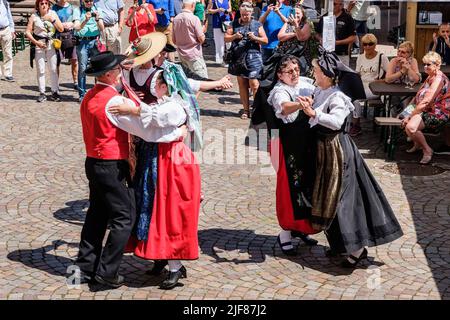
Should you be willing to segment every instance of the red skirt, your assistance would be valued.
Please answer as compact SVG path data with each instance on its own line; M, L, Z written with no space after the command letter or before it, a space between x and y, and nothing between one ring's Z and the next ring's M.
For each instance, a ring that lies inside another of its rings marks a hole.
M281 141L278 139L273 139L271 142L271 155L272 163L277 173L276 198L276 211L279 224L283 230L298 231L307 234L313 234L321 232L314 229L311 225L309 219L298 220L294 220L294 215L287 173ZM278 159L275 158L278 153ZM275 161L278 160L278 163Z
M169 259L189 260L198 258L198 222L200 206L201 179L199 166L193 153L183 142L158 143L158 165L157 184L152 215L149 230L148 239L143 242L131 237L125 252L132 252L139 257L152 260Z

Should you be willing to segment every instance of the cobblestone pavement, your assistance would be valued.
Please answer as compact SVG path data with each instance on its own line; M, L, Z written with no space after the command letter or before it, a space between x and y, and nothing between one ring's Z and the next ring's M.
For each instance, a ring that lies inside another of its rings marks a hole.
M37 103L36 71L28 66L28 50L15 57L15 83L0 82L0 187L0 299L450 299L450 271L450 162L448 156L435 157L434 166L442 168L441 174L425 176L400 175L383 169L388 164L401 173L404 167L397 168L397 164L413 164L419 159L419 155L405 155L406 143L401 145L395 162L387 163L377 135L372 133L370 122L364 121L364 134L357 138L356 142L391 203L405 233L403 237L393 243L369 249L370 259L351 273L339 267L339 261L325 257L326 240L323 234L315 236L319 241L319 246L309 247L297 242L299 255L295 257L284 256L275 242L279 229L275 215L275 176L267 163L255 164L255 156L245 157L245 164L236 163L236 153L230 157L231 163L202 164L202 186L205 196L201 209L199 226L200 256L199 260L185 262L189 277L181 281L184 285L167 292L157 289L162 277L151 277L144 273L152 264L129 255L124 258L121 272L126 276L126 285L116 290L99 290L82 284L79 289L66 286L66 272L76 254L82 225L88 204L88 188L84 170L84 153L76 92L71 87L69 67L63 64L61 83L63 102ZM223 134L225 129L240 129L244 134L237 139L237 150L255 152L255 147L245 145L245 136L249 123L239 118L240 100L235 87L231 92L202 94L200 101L204 129L214 129ZM209 62L210 77L217 78L227 71ZM425 174L430 168L414 166L416 174ZM208 141L203 155L211 155L214 149Z

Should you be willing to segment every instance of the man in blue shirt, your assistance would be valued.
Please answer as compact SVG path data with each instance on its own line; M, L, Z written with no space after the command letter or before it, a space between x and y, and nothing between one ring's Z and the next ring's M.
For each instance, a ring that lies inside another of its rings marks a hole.
M175 15L174 6L174 0L147 0L147 4L148 3L152 4L154 8L157 15L158 22L155 27L156 31L162 32L166 35L167 39L167 44L174 45L172 38L172 25L173 19ZM175 56L173 52L168 55L170 61L175 62Z
M4 0L0 0L0 44L2 48L3 56L2 74L5 76L5 80L11 82L15 81L12 75L13 60L12 47L12 43L15 37L14 23L12 17L8 1Z
M174 4L174 16L177 16L180 12L181 14L182 10L183 0L173 0Z
M278 0L276 5L271 3L267 6L263 8L261 18L260 16L259 22L262 23L267 36L269 41L267 45L262 46L262 58L264 62L272 55L273 51L278 44L278 34L281 29L289 16L291 14L292 8L289 4L291 2L288 0Z
M103 22L105 27L102 41L105 45L107 50L111 51L115 54L120 54L122 50L121 45L121 35L125 21L125 17L124 6L123 0L95 0L95 4L97 8L101 9Z

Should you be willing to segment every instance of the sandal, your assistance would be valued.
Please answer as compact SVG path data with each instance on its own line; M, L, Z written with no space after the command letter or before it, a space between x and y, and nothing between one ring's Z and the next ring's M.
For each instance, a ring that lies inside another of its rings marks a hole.
M432 151L430 155L423 155L422 159L420 160L419 164L426 165L430 163L432 159L433 153Z
M244 110L241 115L240 118L243 119L248 119L250 116L250 111L246 110Z

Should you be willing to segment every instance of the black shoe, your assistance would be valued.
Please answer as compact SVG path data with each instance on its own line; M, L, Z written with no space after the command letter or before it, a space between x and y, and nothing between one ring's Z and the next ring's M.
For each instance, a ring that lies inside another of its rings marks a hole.
M291 231L291 236L296 238L300 238L305 244L309 246L313 246L318 244L318 241L312 238L308 235L304 234L301 232L295 231Z
M120 275L118 275L114 278L103 277L99 275L95 275L95 277L94 279L99 283L103 285L109 286L114 288L118 288L124 284L124 277Z
M363 251L358 258L351 255L349 257L355 262L351 262L347 259L345 259L342 263L342 267L347 268L355 268L361 260L366 259L367 259L368 255L368 252L366 248L365 247Z
M41 93L38 98L37 101L38 102L40 103L46 101L47 99L46 95L42 93Z
M285 249L282 247L288 246L292 246L292 242L290 241L283 243L281 243L280 237L278 234L277 241L282 251L285 255L292 256L296 256L297 254L297 253L294 249L294 248L289 249Z
M187 277L187 273L186 269L183 265L178 271L174 272L170 272L167 279L162 282L160 286L160 289L168 290L172 289L178 285L178 280L181 278L185 278Z
M61 98L57 92L55 92L50 96L50 100L57 102L60 102L61 100Z
M152 269L147 271L146 274L149 275L160 275L163 270L168 263L168 260L155 260Z

